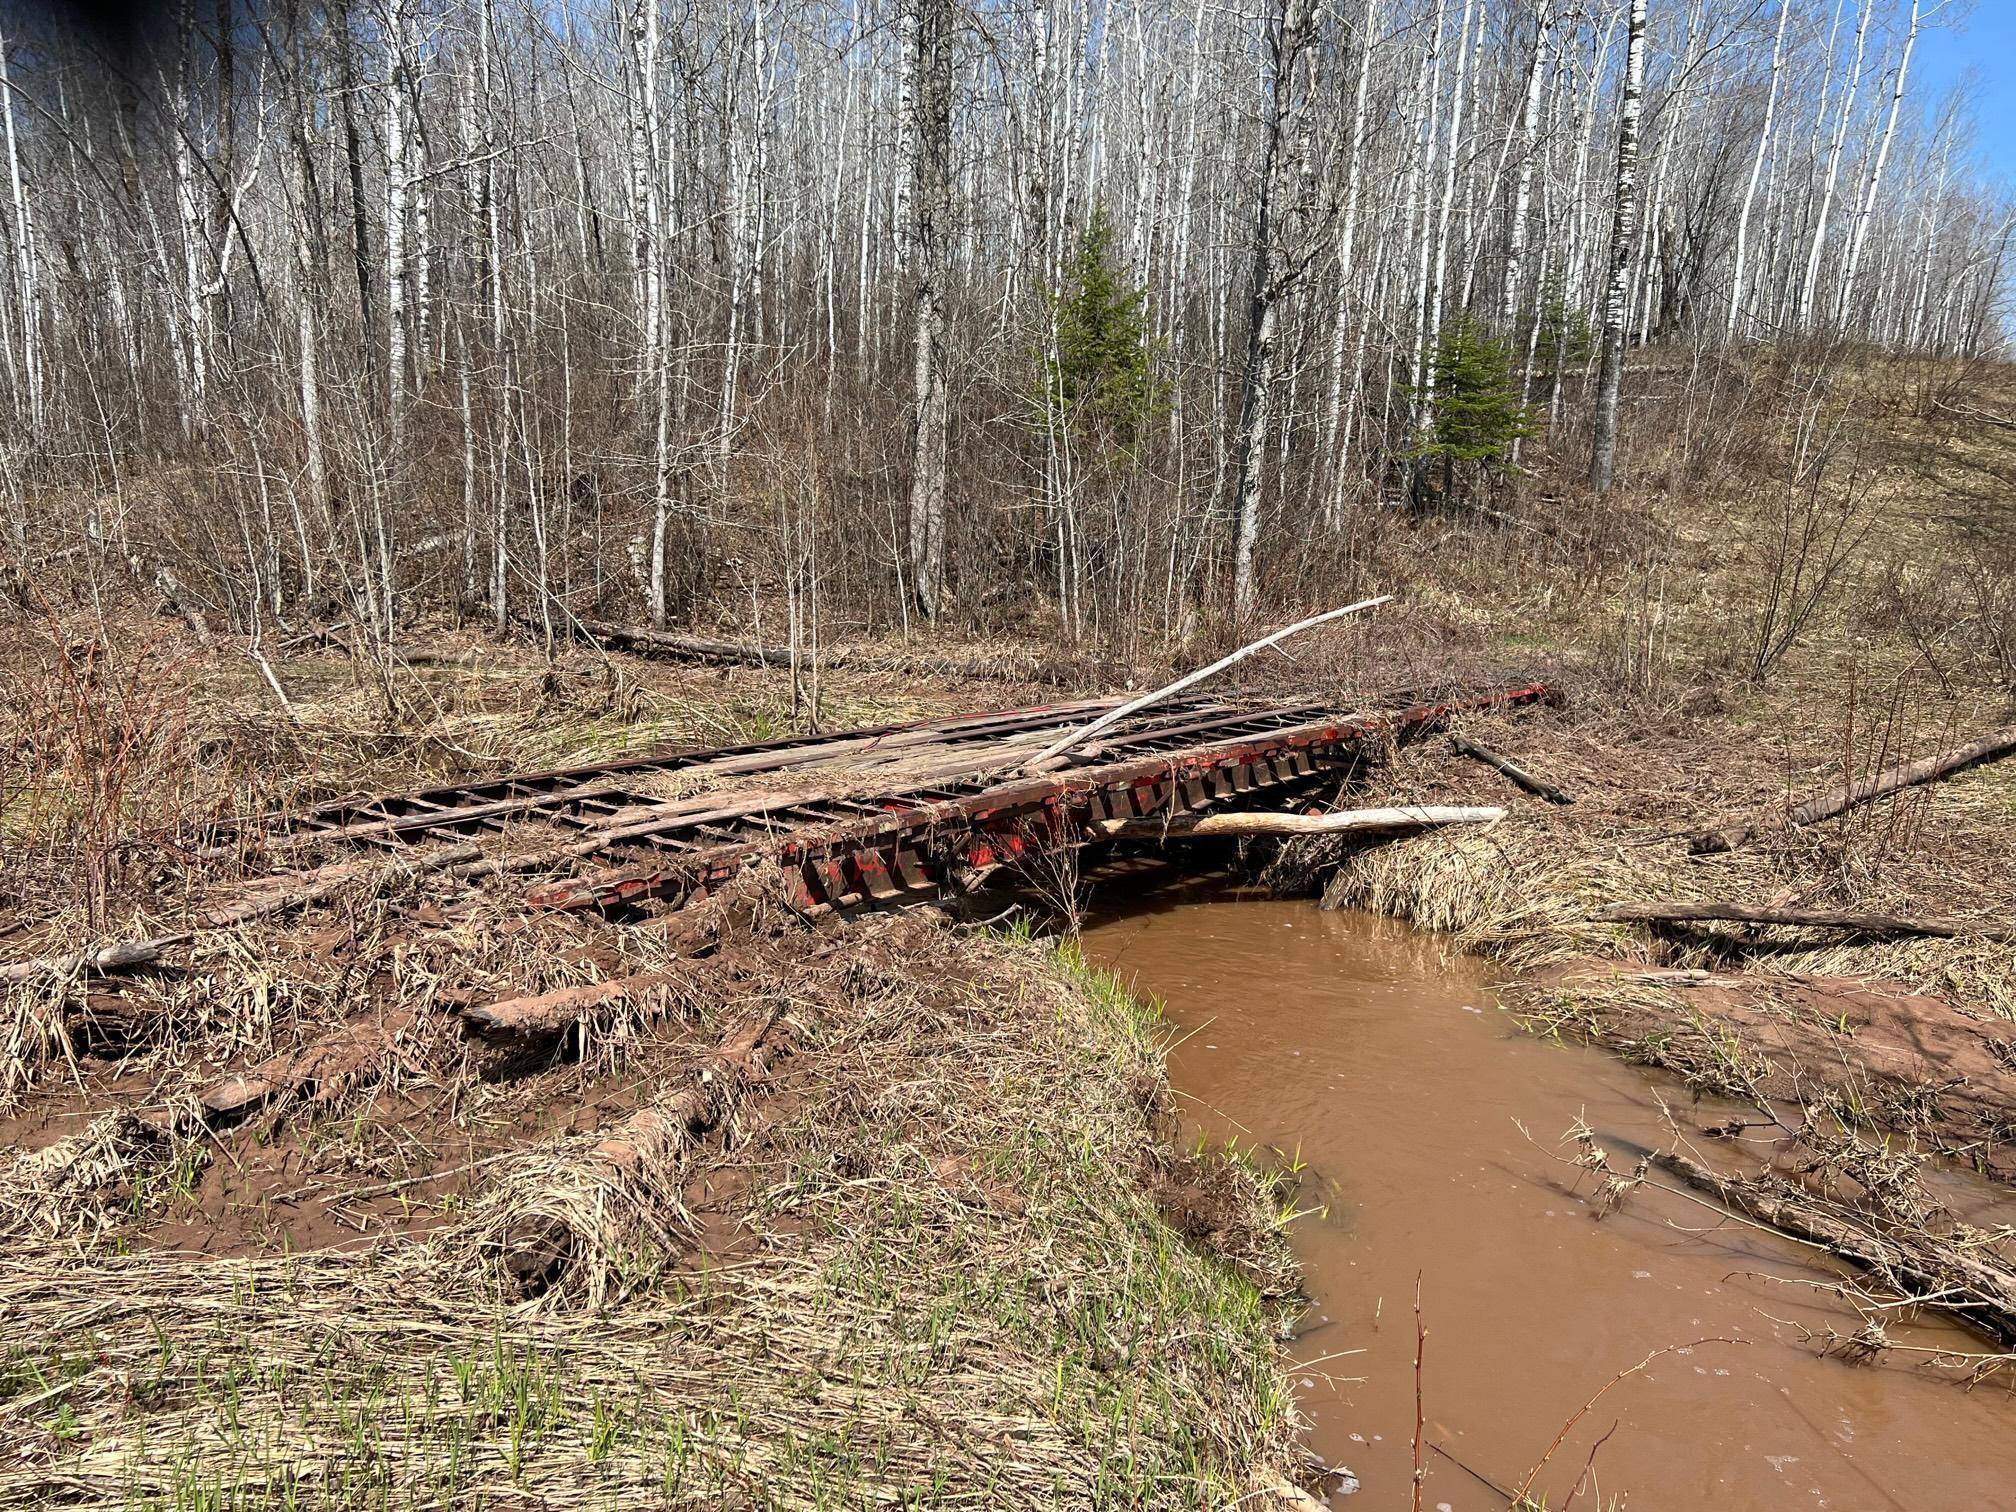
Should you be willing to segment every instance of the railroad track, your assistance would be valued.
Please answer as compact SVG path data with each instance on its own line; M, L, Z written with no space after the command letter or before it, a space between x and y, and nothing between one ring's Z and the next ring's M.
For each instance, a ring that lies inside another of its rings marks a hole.
M1443 727L1453 714L1538 702L1550 690L1532 683L1420 703L1395 694L1348 714L1323 701L1247 706L1204 697L1170 700L1116 723L1061 770L1030 776L1023 770L1058 734L1116 708L1119 699L1092 700L717 749L684 751L331 802L250 822L212 837L208 854L252 865L253 881L190 907L176 932L0 966L0 982L52 971L115 971L147 965L197 932L310 908L401 877L437 876L515 894L529 911L665 909L715 889L754 862L779 864L795 904L810 912L938 890L961 868L989 868L1087 842L1102 821L1170 817L1220 806L1355 765L1377 746L1406 743ZM650 783L673 778L681 792L652 792Z
M1205 696L1169 701L1122 720L1055 774L1024 778L1016 771L1060 733L1111 711L1121 700L1096 699L716 749L680 751L397 793L346 798L258 821L234 841L263 847L281 877L304 886L356 869L358 853L454 856L464 876L498 878L524 873L585 872L527 887L523 900L534 909L614 908L671 903L717 886L754 859L781 863L802 907L818 910L941 888L949 869L993 866L1083 840L1088 823L1178 814L1232 802L1247 793L1294 783L1361 759L1368 744L1416 739L1458 711L1533 701L1546 691L1533 684L1423 704L1392 695L1352 714L1310 701L1252 707ZM668 779L684 791L651 790ZM484 856L465 859L473 841Z
M1535 684L1377 712L1327 714L1321 704L1293 704L1261 709L1198 709L1117 729L1067 771L1032 777L1009 776L996 766L964 779L883 791L870 800L837 798L757 803L696 822L687 816L646 823L636 834L617 831L595 857L604 867L587 876L533 888L526 901L537 908L613 908L649 901L679 901L719 885L753 860L773 858L782 866L801 907L814 911L941 889L951 869L1012 864L1042 851L1080 844L1099 820L1169 817L1231 803L1248 794L1302 782L1360 762L1371 746L1415 740L1445 726L1451 714L1537 702L1549 689Z

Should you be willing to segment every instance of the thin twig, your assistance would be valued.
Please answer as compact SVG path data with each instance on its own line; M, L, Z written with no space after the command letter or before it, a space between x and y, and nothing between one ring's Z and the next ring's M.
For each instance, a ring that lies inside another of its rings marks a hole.
M1416 1327L1416 1349L1414 1364L1415 1421L1412 1444L1412 1512L1420 1512L1425 1478L1424 1444L1425 1416L1423 1385L1423 1363L1426 1333L1421 1300L1421 1273L1417 1271L1413 1308Z
M1514 1505L1524 1502L1530 1489L1547 1464L1579 1422L1610 1390L1627 1378L1644 1370L1657 1359L1665 1355L1711 1343L1740 1344L1748 1341L1716 1336L1655 1349L1636 1364L1616 1373L1590 1398L1567 1419L1547 1450L1530 1470L1514 1492Z

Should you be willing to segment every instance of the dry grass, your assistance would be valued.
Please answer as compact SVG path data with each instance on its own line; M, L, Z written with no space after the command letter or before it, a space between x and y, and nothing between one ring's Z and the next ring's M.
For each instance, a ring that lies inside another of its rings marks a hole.
M1587 956L1678 966L1886 979L2006 1017L2016 1017L2016 959L2006 947L1975 939L1904 938L1875 941L1782 928L1735 928L1653 938L1640 929L1594 922L1589 916L1608 903L1639 900L1771 902L1947 919L1997 921L2016 909L2016 880L2006 867L2007 836L2016 820L2016 764L1987 768L1878 804L1813 830L1769 834L1733 854L1688 855L1683 833L1722 812L1750 810L1837 780L1844 767L1833 731L1791 717L1796 704L1781 706L1770 735L1737 737L1722 720L1687 721L1618 738L1615 707L1599 702L1550 715L1482 721L1474 733L1575 793L1576 806L1558 809L1515 793L1482 766L1453 759L1440 743L1407 751L1354 790L1353 801L1510 802L1514 811L1496 827L1443 830L1385 846L1355 847L1333 840L1296 843L1273 860L1269 878L1284 890L1321 890L1326 907L1361 906L1444 933L1460 948L1493 957L1516 974ZM1922 732L1911 754L1936 741Z
M20 1449L0 1467L0 1504L73 1507L436 1506L1217 1506L1281 1482L1297 1423L1275 1351L1292 1278L1271 1188L1243 1168L1225 1168L1240 1219L1231 1260L1178 1238L1153 1195L1171 1164L1154 1021L1111 982L1029 939L950 941L924 921L888 920L833 953L811 935L724 944L696 1037L707 1043L743 1004L770 1004L791 1021L790 1053L713 1129L625 1195L651 1210L602 1261L610 1284L520 1303L491 1243L500 1219L549 1211L590 1148L630 1108L691 1082L691 1036L632 1033L622 1053L477 1085L438 1063L430 1074L460 1088L439 1160L481 1128L516 1127L567 1083L605 1126L541 1137L479 1170L469 1198L435 1197L427 1221L377 1226L337 1247L213 1258L150 1247L174 1199L135 1210L130 1176L179 1147L140 1139L129 1120L102 1121L39 1162L73 1174L37 1191L42 1220L15 1226L0 1262L0 1402ZM425 995L460 943L447 939L365 959L391 991ZM532 972L561 953L553 936L480 954L473 974ZM222 1137L195 1200L247 1149L243 1131ZM344 1122L336 1112L301 1106L302 1138ZM284 1027L318 1011L298 997L269 1020ZM276 976L313 975L299 957L272 963ZM160 1074L183 1067L164 1047Z

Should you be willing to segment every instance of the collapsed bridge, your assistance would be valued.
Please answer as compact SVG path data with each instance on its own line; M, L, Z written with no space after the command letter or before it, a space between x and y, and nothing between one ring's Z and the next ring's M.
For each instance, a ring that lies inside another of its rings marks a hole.
M938 890L959 868L983 868L1082 841L1105 821L1180 817L1354 765L1383 743L1403 744L1445 726L1453 714L1530 703L1546 695L1545 685L1532 684L1427 701L1396 694L1347 713L1321 701L1257 706L1192 695L1126 716L1072 753L1062 771L1031 771L1032 760L1061 736L1121 707L1119 699L1096 699L720 749L682 752L336 802L266 820L238 838L276 859L322 860L290 880L306 889L357 852L376 852L475 879L545 872L520 895L532 909L616 909L638 904L672 905L715 888L753 861L774 860L782 867L798 905L813 911Z
M1535 703L1550 691L1538 683L1426 699L1396 693L1341 711L1334 700L1255 705L1191 694L1135 709L1111 697L714 749L679 751L400 792L344 798L214 831L198 856L253 879L189 904L177 931L0 965L0 985L48 974L103 973L148 966L201 930L229 927L428 877L504 893L530 912L664 910L713 891L753 862L781 866L793 905L812 913L939 890L964 870L1010 864L1113 835L1126 821L1173 820L1236 804L1245 795L1348 771L1385 744L1401 745L1445 727L1453 715ZM1041 760L1072 736L1097 734L1061 759Z
M1533 703L1549 691L1534 684L1428 700L1396 694L1344 712L1324 701L1260 705L1194 696L1135 708L1113 697L709 750L677 751L403 792L343 798L212 833L202 853L220 872L253 878L197 897L166 932L0 965L0 986L42 978L62 987L64 1035L111 1047L165 1032L162 1012L119 991L73 991L69 978L180 969L175 957L201 958L203 932L389 894L427 878L429 902L398 911L432 927L479 901L481 915L558 913L634 921L722 892L749 866L775 864L789 905L809 915L939 891L995 866L1016 866L1118 834L1194 832L1265 793L1278 813L1280 792L1344 776L1385 749L1425 737L1459 714ZM410 1005L382 1016L369 1009L250 1064L235 1064L194 1096L192 1116L214 1129L289 1096L337 1097L393 1054L420 1012ZM582 1015L668 989L658 969L542 993L462 987L441 990L472 1036L521 1044L564 1036ZM151 1109L149 1128L178 1127L176 1110Z

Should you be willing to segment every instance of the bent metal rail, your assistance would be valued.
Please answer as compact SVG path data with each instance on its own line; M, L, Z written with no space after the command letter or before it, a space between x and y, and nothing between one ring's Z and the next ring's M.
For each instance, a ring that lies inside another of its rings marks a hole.
M1207 713L1137 726L1087 753L1095 763L1051 775L1001 780L997 773L859 798L812 798L624 827L598 856L649 848L637 861L530 890L526 902L541 909L604 909L651 901L674 902L710 891L756 859L773 858L783 867L799 905L813 911L940 889L949 869L993 866L1082 841L1088 824L1106 819L1172 817L1353 764L1370 744L1413 740L1442 727L1453 713L1533 703L1549 692L1542 683L1380 713L1310 718L1312 705Z
M772 859L783 867L798 906L820 910L939 888L948 873L1080 845L1098 821L1181 815L1355 763L1376 742L1404 743L1443 726L1453 713L1533 703L1550 691L1536 684L1344 716L1309 702L1252 710L1192 697L1137 713L1070 757L1076 768L1038 776L1018 775L1059 727L1079 725L1117 702L1098 700L722 750L674 753L387 796L345 799L214 835L210 852L275 863L260 883L187 916L180 932L0 966L0 983L47 972L118 971L152 963L198 930L242 923L327 902L378 869L372 863L329 858L328 851L398 853L397 870L476 881L599 866L600 870L530 887L517 896L529 909L577 910L675 904L717 887L752 862ZM712 781L789 771L803 784L824 766L827 787L739 793L711 789L672 799L629 790L616 781L632 774L690 770ZM888 754L920 751L925 759L884 763Z

